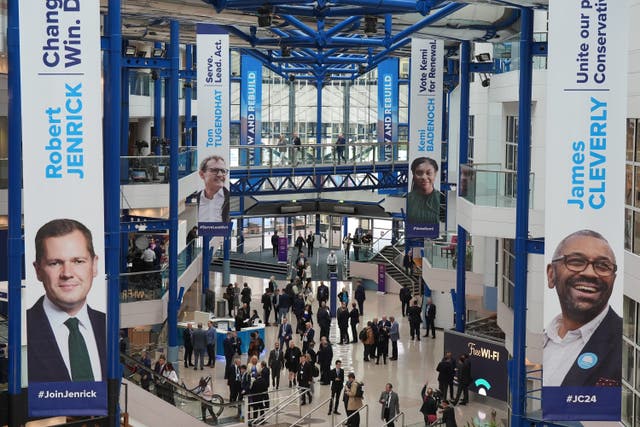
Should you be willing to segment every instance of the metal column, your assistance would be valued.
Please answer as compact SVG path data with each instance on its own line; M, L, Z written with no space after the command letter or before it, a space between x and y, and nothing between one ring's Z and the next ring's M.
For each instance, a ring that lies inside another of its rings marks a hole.
M168 346L167 361L172 362L177 368L178 352L177 319L178 309L177 295L178 279L178 247L177 243L178 233L178 158L179 152L178 117L179 111L178 107L179 65L179 23L173 19L170 24L170 43L168 53L170 61L170 77L167 82L167 90L168 98L166 105L170 112L165 116L169 131L170 163L169 214L169 288L167 321L168 335Z
M21 109L19 26L19 1L8 1L8 27L7 31L8 55L8 95L9 100L8 107L8 135L9 139L8 156L8 259L8 346L9 416L9 426L14 427L24 424L21 410L24 406L21 397L21 312L22 308L21 291L21 283L24 247L22 236L22 156L21 133Z
M511 390L511 402L512 406L511 427L523 426L531 424L525 419L526 407L526 369L525 362L526 352L527 274L528 262L527 251L529 202L530 145L531 125L532 71L533 11L523 7L521 18L519 93L519 118L517 168L516 232L515 243L515 287L513 312L514 316L513 347L513 357L509 371L509 382Z
M462 41L460 47L460 67L459 74L460 90L459 157L459 165L468 163L468 134L469 106L470 68L469 64L470 60L470 41ZM456 330L464 333L466 320L466 279L465 275L466 257L466 230L458 224L457 233L457 241L456 254L457 258L456 273L456 291L455 310Z
M107 18L107 33L109 40L108 47L104 57L105 70L104 113L104 186L105 262L107 281L107 353L109 425L116 427L120 424L119 407L119 395L121 376L121 369L119 353L120 305L120 166L122 127L122 67L121 0L109 0L109 12Z
M163 134L162 129L162 79L160 76L160 70L158 70L153 85L153 109L154 125L152 137L157 137L157 144L152 149L155 155L162 155L162 146L160 142ZM162 44L157 42L153 44L155 49L162 49Z
M187 80L184 85L184 110L185 108L184 121L185 137L184 146L193 146L192 133L192 104L191 106L192 98L192 80ZM189 44L185 46L185 68L187 72L192 71L193 57L193 46Z
M316 104L316 144L322 144L322 98L323 82L323 78L318 77L316 81L316 93L317 97ZM320 164L322 157L322 147L318 147L316 151L316 161ZM320 177L316 175L316 183ZM304 163L304 157L303 155L301 162Z

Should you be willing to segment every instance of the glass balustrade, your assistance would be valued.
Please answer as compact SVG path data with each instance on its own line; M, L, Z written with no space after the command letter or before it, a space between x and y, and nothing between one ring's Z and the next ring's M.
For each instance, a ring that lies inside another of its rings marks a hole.
M120 180L121 184L144 184L165 183L169 183L170 160L170 156L166 155L148 155L146 156L121 156L121 163ZM197 150L194 148L182 148L178 155L178 173L179 179L196 171L197 171Z
M124 273L120 274L121 300L122 303L131 302L161 299L167 289L169 272L165 264L162 268L155 270ZM184 248L178 255L178 277L180 277L191 263L195 261L201 251L198 238Z
M472 203L481 206L515 208L516 204L517 178L517 172L503 170L499 164L473 164L471 165L461 165L460 178L458 187L460 196ZM533 208L533 192L534 174L530 172L529 179L529 202L530 208Z
M424 248L424 256L430 264L432 268L445 269L453 270L457 268L457 243L450 241L444 241L426 240ZM466 271L471 271L472 268L474 247L471 245L467 245L466 254Z

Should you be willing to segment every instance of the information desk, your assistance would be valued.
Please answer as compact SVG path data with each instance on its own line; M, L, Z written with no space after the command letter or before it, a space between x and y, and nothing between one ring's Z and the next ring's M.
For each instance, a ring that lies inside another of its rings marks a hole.
M220 318L212 317L209 319L213 322L217 332L216 347L216 355L224 356L223 342L226 337L227 332L235 330L235 322L233 318ZM265 340L265 328L264 324L259 324L261 325L244 328L241 331L237 332L237 336L241 339L241 354L246 354L248 351L250 340L250 336L252 332L257 332L264 342ZM188 323L192 323L193 330L197 330L197 324L194 322L178 322L178 345L183 347L183 332L186 328ZM208 325L203 325L203 329L206 331L208 329ZM265 349L267 346L265 341L265 343Z

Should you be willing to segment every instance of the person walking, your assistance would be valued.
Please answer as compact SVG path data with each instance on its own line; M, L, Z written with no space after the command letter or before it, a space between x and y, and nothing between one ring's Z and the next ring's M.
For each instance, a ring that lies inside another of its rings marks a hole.
M344 154L346 147L346 138L345 138L343 133L340 133L336 141L336 147L337 161L339 165L341 160L345 163L347 162L347 161Z
M354 298L358 303L359 311L361 316L364 316L364 302L366 299L365 290L364 286L362 282L358 282L354 294Z
M349 313L349 319L351 328L352 336L352 343L357 343L358 339L357 326L359 323L359 319L360 315L355 302L353 302L352 305L352 309Z
M439 363L436 368L438 375L439 390L443 398L446 398L447 394L447 389L451 383L451 388L449 391L451 397L453 398L453 387L454 369L451 358L451 352L446 352L444 357Z
M272 302L273 294L269 287L261 297L261 302L263 307L264 317L264 322L265 326L270 326L269 320L270 314L272 310Z
M358 390L363 386L357 382L355 378L355 374L352 372L348 374L348 380L346 385L344 394L348 397L347 404L347 417L351 416L347 425L350 427L358 427L360 424L360 414L356 413L363 405L363 398L361 394Z
M470 360L467 354L462 354L458 359L456 365L458 380L458 388L456 393L456 397L453 403L455 405L466 405L469 400L468 388L471 382L471 371ZM463 399L461 402L460 400L461 393L463 395Z
M308 257L309 257L313 256L314 248L315 236L311 233L310 232L306 239L307 249L307 253Z
M425 308L425 318L426 332L424 337L428 337L430 330L433 339L435 339L435 325L436 311L436 307L433 303L431 298L427 298L427 304Z
M275 258L277 256L278 252L278 244L279 238L276 230L274 233L271 237L272 251L272 256Z
M272 386L278 389L279 387L281 373L284 363L284 355L280 347L279 341L274 342L274 347L270 352L268 360L268 365L271 371L271 376Z
M342 240L345 257L348 259L350 255L350 249L352 242L351 233L348 233Z
M332 347L327 338L328 337L323 336L320 340L319 348L317 354L317 359L320 366L320 385L326 385L330 384L329 377L330 366L333 358L333 352Z
M338 309L336 316L339 329L340 333L340 345L345 344L349 344L350 341L348 333L349 313L345 303L341 303L340 307Z
M399 323L396 321L394 316L390 316L389 321L390 319L391 325L389 331L389 337L391 341L392 345L392 354L389 360L394 360L394 361L398 359L398 346L397 344L400 337L399 327Z
M409 319L411 340L415 338L420 342L420 334L421 312L420 308L418 305L418 301L414 298L413 305L407 310L407 314Z
M403 286L400 291L399 293L399 297L401 302L401 307L402 315L403 317L407 315L407 313L412 296L409 286Z
M303 247L305 246L306 242L306 241L303 235L302 236L302 232L299 232L298 236L295 242L295 246L297 247L298 253L303 252Z
M381 405L381 420L385 421L387 427L395 427L394 422L390 422L396 415L400 413L399 400L398 394L393 391L393 387L391 383L387 383L385 386L385 390L380 394L379 402Z
M331 317L330 312L325 302L322 302L320 307L317 313L317 323L320 330L320 338L324 337L328 340L329 338L331 322Z
M335 361L335 368L330 371L328 375L328 379L331 386L331 397L329 407L328 415L331 415L333 407L333 414L341 415L338 410L339 398L344 386L344 382L345 378L340 359Z

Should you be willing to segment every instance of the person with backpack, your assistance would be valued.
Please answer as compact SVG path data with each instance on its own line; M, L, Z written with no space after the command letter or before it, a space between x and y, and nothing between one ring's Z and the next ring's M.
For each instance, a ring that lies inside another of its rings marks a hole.
M376 365L379 365L380 357L382 356L385 366L387 362L388 349L389 333L389 329L386 324L381 322L378 328L377 351Z
M364 346L364 361L370 361L369 356L371 352L371 348L375 343L375 337L372 326L372 322L369 321L367 324L367 327L360 332L360 338ZM363 335L365 338L363 339Z
M360 424L360 414L356 413L363 405L363 384L356 381L354 372L350 372L348 375L348 380L345 386L344 394L347 398L346 409L346 413L347 417L353 415L347 422L347 426L352 427L358 427Z

